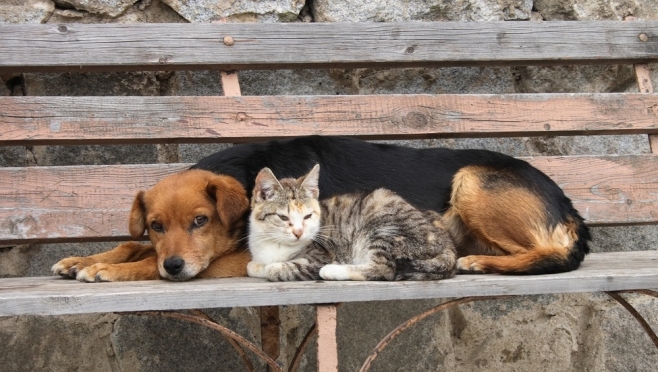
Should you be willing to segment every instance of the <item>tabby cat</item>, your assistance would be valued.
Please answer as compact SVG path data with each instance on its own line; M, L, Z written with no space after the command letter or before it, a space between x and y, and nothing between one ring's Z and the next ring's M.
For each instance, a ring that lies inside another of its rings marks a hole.
M453 241L440 222L440 215L433 211L420 212L395 193L386 189L379 189L367 194L351 194L336 196L319 202L319 164L306 175L298 179L289 178L278 180L269 168L263 168L257 176L251 204L252 208L248 238L252 259L247 268L249 276L264 278L274 281L313 280L431 280L451 277L455 275L456 253Z

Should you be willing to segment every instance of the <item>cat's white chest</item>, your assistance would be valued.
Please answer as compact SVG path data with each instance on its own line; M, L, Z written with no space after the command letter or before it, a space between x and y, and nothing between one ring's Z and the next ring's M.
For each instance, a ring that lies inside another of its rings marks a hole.
M301 250L297 247L292 247L276 243L262 243L255 246L250 246L250 250L252 255L252 261L264 264L271 264L271 263L287 261Z

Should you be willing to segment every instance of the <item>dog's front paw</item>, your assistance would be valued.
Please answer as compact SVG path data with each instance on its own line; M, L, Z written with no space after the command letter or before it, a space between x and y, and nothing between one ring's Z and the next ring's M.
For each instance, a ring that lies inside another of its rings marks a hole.
M63 277L68 278L75 279L80 270L81 270L96 263L95 261L86 257L70 257L61 260L52 266L51 270L55 275L59 275Z
M105 282L120 281L121 277L115 265L103 263L97 263L81 270L77 273L76 280L83 282Z
M265 264L259 263L254 261L250 261L247 265L247 272L250 277L261 278L265 278Z
M458 259L457 262L457 269L459 273L474 274L480 274L485 273L484 266L478 262L478 258L474 256L466 256Z

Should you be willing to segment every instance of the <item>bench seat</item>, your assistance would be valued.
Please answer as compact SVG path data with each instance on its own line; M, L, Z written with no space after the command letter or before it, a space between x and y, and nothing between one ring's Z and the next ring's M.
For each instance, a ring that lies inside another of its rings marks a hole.
M112 312L258 306L337 303L344 302L444 298L474 296L523 295L631 290L635 289L658 288L658 251L595 253L588 256L579 269L571 272L536 276L474 275L458 275L454 278L440 281L354 282L270 282L254 278L202 279L185 282L151 281L89 284L61 278L45 277L0 279L0 316L25 315L53 315L104 312Z

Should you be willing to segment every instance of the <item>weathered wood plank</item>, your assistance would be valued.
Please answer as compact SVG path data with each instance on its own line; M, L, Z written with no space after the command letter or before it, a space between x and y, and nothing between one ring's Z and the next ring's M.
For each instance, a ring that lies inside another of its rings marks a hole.
M187 168L189 164L139 165L0 168L0 240L8 243L53 242L84 240L119 240L128 238L127 229L127 218L134 196L138 190L148 188L166 175ZM658 211L655 207L658 202L658 157L650 155L632 156L576 156L527 158L531 163L548 174L562 187L589 224L596 225L639 224L658 223Z
M90 240L125 240L129 238L127 220L133 199L138 190L147 189L165 176L187 168L191 164L158 164L153 165L87 166L12 168L0 168L0 241L5 240L9 243Z
M365 138L466 137L551 135L658 133L658 94L509 94L505 95L378 95L356 96L276 96L254 97L0 97L0 145L186 142L235 142L312 134L333 135L352 135Z
M658 251L591 253L578 270L566 273L534 276L472 275L459 275L455 278L441 281L359 282L293 282L275 283L253 278L205 279L184 282L150 281L115 283L81 283L71 280L49 277L0 279L0 316L25 315L53 315L98 312L109 312L252 306L311 304L402 299L419 299L495 295L526 295L556 293L571 293L653 288L658 288Z
M0 30L0 72L170 70L211 69L230 70L284 68L332 68L381 67L584 64L648 63L658 61L658 21L617 22L603 21L556 22L440 22L367 23L201 24L74 24L4 25ZM224 36L231 36L235 43L230 46L223 43Z

